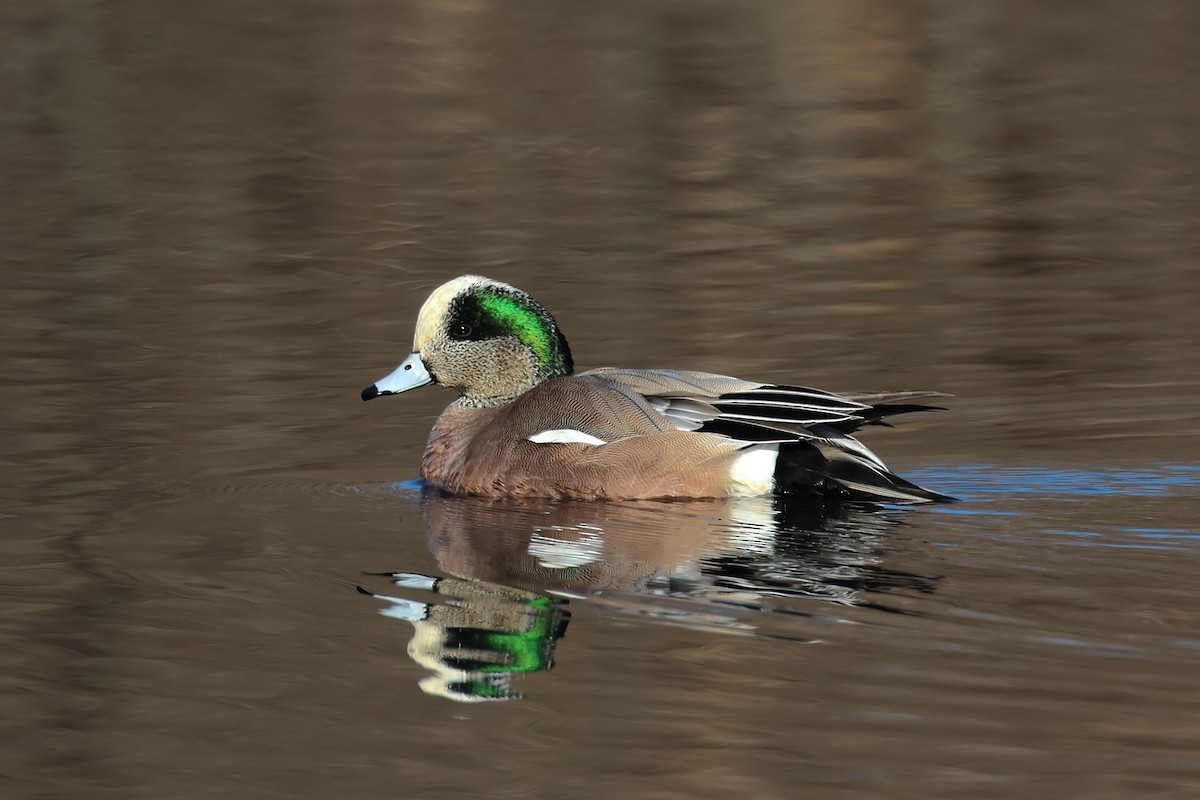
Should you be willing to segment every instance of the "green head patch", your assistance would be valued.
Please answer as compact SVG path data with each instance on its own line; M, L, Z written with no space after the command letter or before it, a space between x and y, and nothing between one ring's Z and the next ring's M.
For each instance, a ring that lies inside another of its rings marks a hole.
M522 304L514 298L485 291L477 293L476 297L484 313L492 317L500 328L511 333L534 351L540 364L547 365L551 362L553 352L554 322L545 318L546 314L540 315L527 305Z
M565 339L559 331L553 318L546 310L524 294L516 294L488 289L483 289L461 297L456 301L450 315L449 334L453 339L478 341L506 336L515 337L531 350L537 359L539 377L544 378L571 373L573 366L569 348Z

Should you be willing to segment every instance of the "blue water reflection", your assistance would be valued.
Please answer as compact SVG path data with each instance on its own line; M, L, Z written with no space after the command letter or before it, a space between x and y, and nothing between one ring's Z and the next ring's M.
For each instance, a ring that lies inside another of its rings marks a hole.
M994 465L969 465L947 468L914 470L907 472L914 481L928 484L966 500L985 499L990 495L1098 495L1151 496L1164 495L1200 485L1200 465L1168 464L1138 468L1122 469L1116 468L1088 470L1066 468L1060 469L1041 467L1006 467ZM948 507L940 510L951 512L971 513L958 508Z

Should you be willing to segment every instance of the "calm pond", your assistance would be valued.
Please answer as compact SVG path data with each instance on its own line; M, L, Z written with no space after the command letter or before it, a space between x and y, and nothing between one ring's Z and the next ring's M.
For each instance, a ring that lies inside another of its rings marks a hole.
M0 12L4 67L0 129L3 415L0 659L0 796L12 798L1105 798L1200 797L1200 47L1200 4L702 2L498 3L316 0L197 4L8 2ZM557 316L579 365L686 368L833 390L932 389L951 394L946 412L903 416L862 436L900 475L963 500L937 506L816 508L773 500L613 503L498 502L423 494L417 478L425 436L451 394L433 387L363 405L358 392L408 355L416 312L431 288L467 272L526 288Z

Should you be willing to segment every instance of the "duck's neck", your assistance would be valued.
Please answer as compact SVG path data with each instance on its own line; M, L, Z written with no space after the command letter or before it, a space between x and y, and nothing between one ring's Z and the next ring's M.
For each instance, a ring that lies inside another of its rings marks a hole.
M460 387L460 397L452 404L458 408L492 408L510 403L545 381L573 374L573 361L565 338L554 328L551 348L539 352L521 343L513 342L514 346L507 356L500 358L482 373L474 386Z

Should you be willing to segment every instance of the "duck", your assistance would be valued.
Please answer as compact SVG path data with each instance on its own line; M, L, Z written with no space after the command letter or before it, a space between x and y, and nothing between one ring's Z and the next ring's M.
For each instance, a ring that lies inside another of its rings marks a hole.
M444 283L430 294L417 314L412 351L393 371L360 392L364 401L433 384L453 390L458 395L435 420L422 455L421 475L425 486L449 495L608 501L696 499L769 495L907 504L951 501L955 498L918 486L892 473L882 460L852 434L865 425L890 425L885 419L897 414L945 409L912 401L947 396L937 392L915 390L837 393L800 386L759 382L700 371L604 367L576 373L569 344L551 313L523 290L491 278L467 274Z

